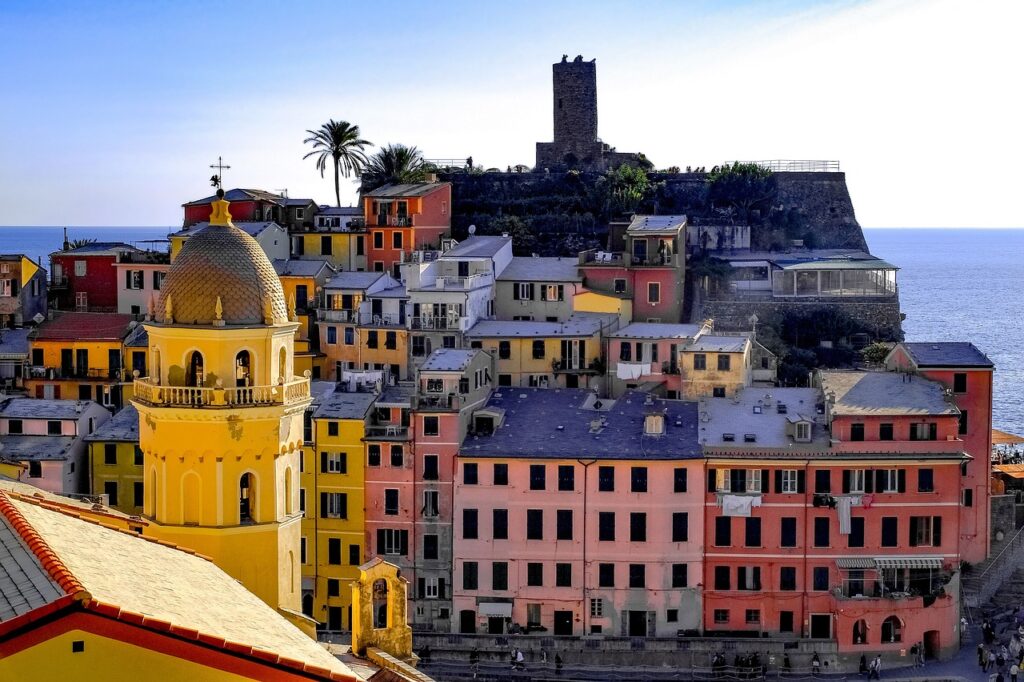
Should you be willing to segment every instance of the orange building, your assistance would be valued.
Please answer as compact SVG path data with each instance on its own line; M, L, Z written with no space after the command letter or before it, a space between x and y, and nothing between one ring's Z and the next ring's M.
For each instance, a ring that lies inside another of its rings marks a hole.
M451 220L451 183L424 182L419 183L395 185L389 184L367 193L362 197L366 228L370 238L367 247L367 266L369 270L390 273L395 277L399 277L397 265L405 261L411 252L432 247L437 248L441 237L450 232Z

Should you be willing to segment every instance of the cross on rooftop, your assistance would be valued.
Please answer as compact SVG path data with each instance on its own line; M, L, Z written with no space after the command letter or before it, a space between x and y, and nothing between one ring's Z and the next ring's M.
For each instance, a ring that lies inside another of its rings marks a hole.
M224 165L221 156L218 156L218 160L216 164L211 164L209 168L217 170L217 174L213 175L210 180L213 186L219 188L223 186L223 170L232 168L230 165Z

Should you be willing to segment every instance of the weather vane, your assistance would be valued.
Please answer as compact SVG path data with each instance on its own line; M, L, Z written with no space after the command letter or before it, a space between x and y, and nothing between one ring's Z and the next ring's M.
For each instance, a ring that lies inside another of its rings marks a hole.
M223 186L223 170L232 168L231 166L223 164L222 157L218 155L218 160L217 164L211 164L210 169L217 169L218 172L210 178L210 182L213 187L220 188Z

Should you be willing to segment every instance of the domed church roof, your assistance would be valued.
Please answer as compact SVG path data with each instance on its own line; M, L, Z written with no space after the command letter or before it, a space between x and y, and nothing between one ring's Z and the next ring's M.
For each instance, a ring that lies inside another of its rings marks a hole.
M282 286L273 266L256 240L231 224L226 201L215 201L210 225L185 241L162 283L160 295L154 314L156 320L166 323L208 325L255 325L288 323L288 312Z

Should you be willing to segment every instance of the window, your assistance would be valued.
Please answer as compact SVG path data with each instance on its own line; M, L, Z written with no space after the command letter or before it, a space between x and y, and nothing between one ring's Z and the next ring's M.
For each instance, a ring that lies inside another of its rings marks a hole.
M739 590L756 591L761 589L761 578L760 567L751 567L741 566L737 568L737 584L736 588Z
M384 513L387 515L397 515L399 512L399 493L398 489L385 489L385 496Z
M599 598L590 598L590 613L591 617L603 617L603 599Z
M672 515L672 542L684 542L688 541L688 512L674 512Z
M614 491L614 476L615 470L613 466L599 466L598 477L598 487L599 491L606 492Z
M615 512L599 512L598 518L599 520L599 541L615 541Z
M818 591L827 591L829 587L829 571L828 567L814 567L812 572L813 582L813 590Z
M424 504L422 512L423 516L430 518L437 517L439 514L439 492L435 490L424 491Z
M572 567L571 563L556 563L556 587L572 587Z
M372 349L378 349L378 334L377 330L368 330L367 333L366 343L366 347Z
M23 421L19 419L12 419L8 421L8 432L10 435L23 434Z
M648 285L648 303L653 305L660 303L660 290L661 286L660 283L654 282L650 282Z
M887 643L894 643L902 641L902 622L895 616L890 616L884 620L882 624L881 637L882 642Z
M463 483L466 485L478 485L478 464L467 462L463 464Z
M910 519L910 527L909 538L910 546L917 547L937 547L941 545L941 517L937 516L912 516Z
M462 517L463 529L463 539L478 539L478 509L463 509Z
M973 489L964 489L962 492L962 505L965 507L973 507Z
M511 345L509 341L503 340L499 341L498 354L499 359L509 359L511 356Z
M715 386L712 390L712 396L716 398L722 398L726 397L725 390L725 386Z
M416 357L423 357L426 353L426 340L424 336L416 335L412 337L412 355Z
M141 482L133 482L133 505L137 507L142 507L144 504L144 484Z
M937 425L934 423L917 423L911 424L910 431L910 441L932 441L937 440Z
M615 293L625 293L627 289L627 284L626 279L622 278L615 278L613 284L613 289Z
M513 300L532 300L533 296L533 285L530 283L524 283L520 282L513 284Z
M724 547L731 546L731 517L725 516L715 517L715 546Z
M543 359L545 356L545 341L542 339L537 339L532 342L532 357L535 359Z
M729 566L714 566L714 590L731 590L731 572Z
M374 231L373 234L373 245L375 249L382 249L384 241L384 233L381 231Z
M392 247L395 249L403 249L403 236L400 231L396 231L392 233L393 241Z
M493 539L498 540L503 540L508 539L508 509L494 509L492 512L492 519Z
M347 473L347 453L335 453L321 452L321 473Z
M330 518L347 519L347 493L340 493L320 492L320 518Z
M898 544L898 517L883 517L881 527L881 547L896 547Z
M47 421L47 431L48 435L61 435L62 431L62 426L60 421L55 420Z
M439 546L438 541L438 535L434 534L425 534L423 537L423 558L426 560L437 560L439 555L438 550Z
M953 378L953 392L960 394L967 392L967 373L954 373Z
M508 589L508 563L503 561L496 561L492 563L492 590L499 591L503 591Z
M706 355L702 353L698 353L693 355L693 369L696 371L702 371L706 370Z
M728 623L729 619L729 611L725 609L715 609L713 613L714 621L717 624L723 624Z
M850 427L850 441L864 441L865 429L865 425L862 423L852 423Z
M543 540L543 510L535 509L527 509L527 540Z
M747 517L745 520L745 547L761 547L761 517Z
M42 478L41 462L37 461L30 461L28 473L29 473L29 478Z
M542 464L537 465L530 465L530 490L544 490L546 485L546 466Z
M636 466L631 468L631 492L638 493L646 493L648 489L647 476L647 468Z
M865 470L843 470L843 493L861 493L865 492Z
M831 494L831 471L827 469L820 469L815 471L815 494Z
M478 563L467 561L463 563L463 590L478 590Z
M718 371L730 371L731 359L730 355L722 354L717 355L717 365Z
M108 506L118 506L118 483L115 481L106 481L104 484L104 493L108 498Z
M796 567L780 567L780 590L787 591L792 591L796 590Z
M362 564L360 546L355 544L351 544L353 545L349 545L349 557L348 564L354 566L358 566Z
M599 571L599 587L614 587L615 583L615 579L614 564L610 563L600 563L598 567Z
M672 565L671 572L671 583L673 588L683 588L688 586L688 577L687 564L677 563Z
M527 564L527 586L543 586L543 563L537 562L531 562Z
M395 555L408 555L408 530L384 529L378 529L377 535L378 543L378 554Z
M687 490L687 469L682 467L678 467L674 469L674 493L685 493Z
M422 480L439 480L439 460L437 455L424 455Z
M748 624L759 624L761 620L760 615L760 610L756 609L745 609L745 622Z
M342 540L335 538L330 538L328 541L328 564L333 565L341 565L342 547Z
M958 435L966 435L968 432L968 410L961 410L958 419Z
M390 445L390 461L391 467L398 468L402 468L404 465L404 453L402 445Z
M79 277L85 276L87 272L87 260L76 260L74 266L75 271L75 275Z
M558 465L558 491L574 491L574 466L570 465Z
M344 343L347 345L354 345L354 329L351 327L345 327L344 330Z
M809 442L811 438L811 426L810 422L804 421L800 421L795 424L795 440L799 442Z
M782 470L777 473L780 481L779 492L787 494L793 494L798 492L798 470Z
M371 467L379 467L381 463L380 444L369 444L367 447L367 465Z
M327 584L327 597L336 597L340 596L340 580L336 579L328 579Z
M335 437L339 435L339 423L336 421L329 421L327 425L328 427L328 436Z
M337 343L337 328L333 326L327 326L326 331L327 339L327 343L332 345Z
M814 519L814 547L830 547L829 526L829 518L825 517L818 517Z
M425 436L439 436L439 416L423 416L423 432Z
M556 540L573 540L573 514L572 510L556 510Z
M797 542L796 523L797 519L794 517L784 517L781 519L780 538L780 547L797 547Z
M879 426L879 441L892 441L894 438L894 429L892 423L881 423Z
M493 485L508 486L508 465L503 463L495 463L493 466Z
M932 468L920 468L918 471L918 492L934 492L934 473Z
M850 532L848 536L848 547L853 548L860 548L864 547L864 535L865 521L864 517L851 517L850 522Z
M645 571L646 567L645 564L629 564L629 588L645 588L646 579Z
M646 512L632 512L630 515L630 542L646 542L647 536L646 529L647 531L646 516Z
M117 465L116 448L116 443L106 443L104 446L104 465Z

